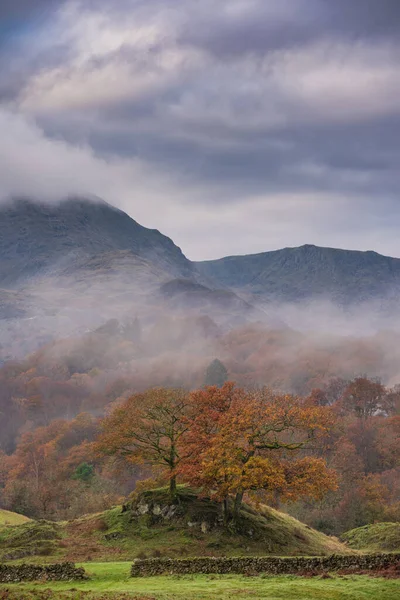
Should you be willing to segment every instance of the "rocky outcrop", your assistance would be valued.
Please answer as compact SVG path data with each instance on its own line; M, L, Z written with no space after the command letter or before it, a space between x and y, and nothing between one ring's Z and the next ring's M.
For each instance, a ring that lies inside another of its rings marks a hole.
M172 521L179 522L185 527L192 529L197 529L204 533L208 532L216 527L221 527L223 523L223 516L217 505L217 510L210 510L207 500L201 501L201 499L189 503L181 501L166 503L164 499L155 497L147 496L144 493L137 501L129 506L132 520L145 519L147 527L164 522Z

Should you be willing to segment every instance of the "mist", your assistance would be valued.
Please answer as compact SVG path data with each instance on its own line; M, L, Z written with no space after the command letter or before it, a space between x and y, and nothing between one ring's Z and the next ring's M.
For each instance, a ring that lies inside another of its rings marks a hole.
M106 372L108 382L121 376L136 378L139 387L167 384L190 386L202 385L205 368L215 358L222 360L228 369L230 378L242 385L267 385L283 391L307 393L317 384L322 384L335 377L349 378L362 375L381 378L384 383L391 386L400 382L400 314L377 301L342 307L327 299L314 298L298 303L251 302L248 294L245 300L227 290L215 290L184 280L171 280L167 273L154 269L138 269L132 277L131 264L127 257L120 257L111 268L78 271L73 275L42 277L30 280L17 289L2 290L0 330L1 339L0 362L32 360L46 370L46 364L69 357L69 377L76 373L86 373L94 369Z

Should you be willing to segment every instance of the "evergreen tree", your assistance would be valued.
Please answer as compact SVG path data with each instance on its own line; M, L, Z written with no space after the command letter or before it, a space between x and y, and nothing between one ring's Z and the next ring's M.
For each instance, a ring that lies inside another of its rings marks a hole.
M207 368L205 376L204 384L207 386L215 385L221 388L228 378L228 372L224 364L218 359L214 359Z
M95 474L93 465L92 465L85 462L79 465L76 469L74 475L73 473L72 479L79 480L83 482L88 483L92 480Z

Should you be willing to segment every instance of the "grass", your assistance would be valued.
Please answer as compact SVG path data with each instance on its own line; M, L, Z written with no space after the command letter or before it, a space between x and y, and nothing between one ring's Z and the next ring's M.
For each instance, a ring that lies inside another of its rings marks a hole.
M59 543L62 537L62 529L60 525L52 522L42 521L28 521L19 525L6 525L0 526L0 559L4 561L13 560L26 559L27 557L38 556L42 557L47 556L57 557L59 553Z
M122 537L128 547L133 541L138 552L150 556L156 551L168 556L232 556L273 554L278 555L325 555L335 553L349 553L347 547L336 539L316 531L286 514L263 505L256 509L248 505L243 505L236 531L227 531L220 527L213 526L204 534L199 527L188 527L187 523L214 523L220 512L220 505L207 498L199 498L193 489L182 486L178 486L179 514L172 519L160 519L149 513L132 520L130 511L123 514L117 509L103 514L110 531L114 531ZM168 506L170 502L167 490L163 488L142 493L138 502L156 507Z
M303 578L292 576L267 576L249 577L234 575L217 576L203 575L177 577L129 578L130 563L125 562L117 563L101 563L83 564L91 578L88 582L32 584L10 584L0 587L0 600L38 600L43 598L54 600L76 600L83 598L90 600L110 599L165 600L233 600L262 600L308 600L312 599L327 600L397 600L400 594L400 580L390 580L360 576L344 576L327 579L319 578ZM8 595L2 595L2 589L7 590Z
M354 552L336 539L314 530L290 516L265 506L256 509L244 504L237 529L231 532L221 527L213 527L204 534L199 525L190 527L187 523L213 522L220 511L219 505L206 498L200 498L189 488L179 487L179 514L169 519L159 518L150 511L138 517L128 510L124 512L118 507L98 514L86 516L71 522L54 524L45 521L29 522L17 527L0 527L0 558L8 560L28 560L32 562L52 562L63 559L77 562L129 560L140 558L163 556L173 558L191 556L240 556L275 555L283 556L300 555L312 556ZM141 494L140 502L160 506L169 505L167 489L162 488Z
M364 526L356 529L351 530L342 535L341 539L347 543L352 548L368 552L400 552L400 523L383 522Z
M0 509L0 526L5 525L12 525L10 526L19 525L27 522L30 520L28 517L12 512L6 510Z

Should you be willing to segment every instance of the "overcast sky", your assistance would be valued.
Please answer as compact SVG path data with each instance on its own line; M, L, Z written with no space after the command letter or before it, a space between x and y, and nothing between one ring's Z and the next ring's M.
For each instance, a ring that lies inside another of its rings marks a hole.
M133 218L172 237L190 259L202 259L262 251L307 243L357 249L370 249L400 257L400 0L87 0L82 2L53 0L0 0L0 197L23 194L54 201L68 194L95 194L127 211Z

